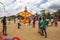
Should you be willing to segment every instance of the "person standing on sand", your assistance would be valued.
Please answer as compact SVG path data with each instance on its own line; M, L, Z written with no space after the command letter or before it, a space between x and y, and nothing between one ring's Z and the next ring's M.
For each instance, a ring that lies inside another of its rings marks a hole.
M46 21L47 19L47 27L49 23L49 19L47 17Z
M57 21L58 23L58 19L56 18L54 18L54 23L56 27L58 25Z
M18 29L20 29L20 18L18 18L17 22L18 20Z
M39 17L38 20L38 33L41 33L41 27L40 29L41 23L41 17Z
M53 25L54 20L55 19L51 18L51 25Z
M34 29L35 25L36 20L34 16L33 21L33 27Z
M7 29L6 22L6 17L5 15L1 22L3 23L3 35L8 35L6 33Z
M45 24L47 24L47 20L43 17L43 19L41 21L41 30L42 30L41 34L43 37L45 32L45 38L47 38L47 34L46 29L47 25Z

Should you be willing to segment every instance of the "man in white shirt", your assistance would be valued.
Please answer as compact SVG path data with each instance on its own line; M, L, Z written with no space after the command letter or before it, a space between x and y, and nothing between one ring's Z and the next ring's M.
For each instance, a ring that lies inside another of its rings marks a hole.
M47 19L47 27L49 23L49 19L47 17L46 21Z
M51 21L51 25L53 25L53 23L54 19L52 17Z

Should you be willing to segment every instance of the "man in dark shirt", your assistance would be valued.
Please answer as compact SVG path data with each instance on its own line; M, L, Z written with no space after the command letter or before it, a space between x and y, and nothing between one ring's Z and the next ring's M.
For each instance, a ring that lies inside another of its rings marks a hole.
M7 35L6 32L7 28L6 23L6 16L4 16L3 20L2 18L3 28L3 35Z

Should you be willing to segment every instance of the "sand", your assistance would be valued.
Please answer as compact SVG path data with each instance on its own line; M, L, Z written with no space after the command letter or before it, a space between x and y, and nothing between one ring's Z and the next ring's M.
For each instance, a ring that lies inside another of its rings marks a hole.
M53 26L48 26L47 29L47 38L45 38L45 37L40 35L38 32L38 23L37 21L35 26L37 27L33 28L31 23L30 27L29 25L24 26L26 25L21 25L20 29L17 28L17 23L14 24L14 22L12 20L10 24L9 25L7 21L7 34L9 35L5 36L2 35L3 38L13 38L15 36L19 37L21 40L60 40L60 22L58 22L58 26L56 28L53 24ZM0 21L0 33L2 29L2 23Z

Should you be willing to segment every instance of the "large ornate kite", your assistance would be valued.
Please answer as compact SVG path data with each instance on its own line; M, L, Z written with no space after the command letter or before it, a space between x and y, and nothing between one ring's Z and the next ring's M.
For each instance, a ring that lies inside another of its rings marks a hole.
M25 24L26 23L30 22L29 21L29 17L33 16L32 15L31 13L27 11L27 7L24 8L26 9L22 12L21 12L17 14L21 16L25 18L20 20L20 21Z

